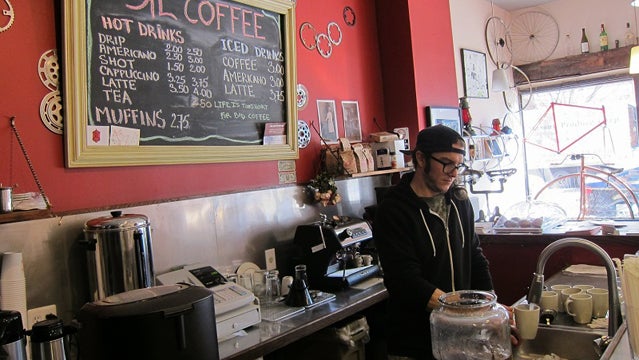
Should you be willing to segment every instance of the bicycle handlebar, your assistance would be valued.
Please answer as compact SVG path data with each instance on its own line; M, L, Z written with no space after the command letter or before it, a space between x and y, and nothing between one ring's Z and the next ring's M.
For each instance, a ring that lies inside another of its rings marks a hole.
M614 163L605 162L601 157L600 155L592 153L583 153L581 154L570 154L565 156L562 161L561 161L557 163L550 163L550 165L561 165L567 160L570 158L570 160L580 160L585 157L588 156L596 157L602 165L613 165Z

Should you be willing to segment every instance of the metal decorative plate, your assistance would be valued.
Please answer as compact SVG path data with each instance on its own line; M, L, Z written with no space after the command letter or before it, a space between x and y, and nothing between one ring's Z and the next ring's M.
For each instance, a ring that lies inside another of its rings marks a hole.
M297 87L297 106L300 110L306 107L306 106L308 102L308 91L304 85L302 84L298 84Z
M307 147L310 142L311 138L311 134L310 129L307 123L303 120L298 120L298 146L299 148L303 148Z
M40 79L44 86L53 91L58 89L59 81L59 70L60 66L57 55L57 52L54 48L43 53L40 58L38 62L38 72Z
M64 125L63 120L63 112L61 95L59 91L56 90L48 93L42 100L40 106L40 116L43 123L49 130L56 134L63 134Z

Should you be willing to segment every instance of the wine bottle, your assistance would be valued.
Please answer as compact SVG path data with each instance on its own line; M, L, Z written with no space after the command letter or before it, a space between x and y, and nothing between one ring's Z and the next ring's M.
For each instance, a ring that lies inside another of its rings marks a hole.
M601 31L599 36L600 48L601 51L605 51L608 50L608 36L603 23L602 25L601 23Z
M581 45L581 52L584 53L589 53L589 44L587 36L585 30L585 28L582 28Z
M636 43L636 37L634 33L632 32L629 21L626 24L626 31L624 35L624 45L627 46L635 45Z

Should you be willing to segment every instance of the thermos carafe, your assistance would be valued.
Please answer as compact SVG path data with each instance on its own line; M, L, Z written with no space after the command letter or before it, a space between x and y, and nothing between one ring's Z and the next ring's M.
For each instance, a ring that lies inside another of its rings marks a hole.
M22 325L22 320L20 312L11 310L0 310L0 343L1 347L0 352L0 359L17 360L27 360L26 347L25 332Z
M31 348L32 360L65 360L70 359L65 342L65 335L67 335L67 331L61 319L54 317L33 324L30 334L31 338Z

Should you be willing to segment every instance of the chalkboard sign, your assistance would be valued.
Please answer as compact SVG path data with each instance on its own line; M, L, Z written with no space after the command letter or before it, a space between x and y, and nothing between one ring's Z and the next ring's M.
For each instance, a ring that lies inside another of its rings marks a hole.
M86 3L66 1L64 23L65 132L67 149L67 167L78 167L247 161L277 159L295 159L298 155L296 129L294 11L292 2L281 0L240 1L218 0L87 0ZM285 131L285 143L263 144L264 129L276 125Z

